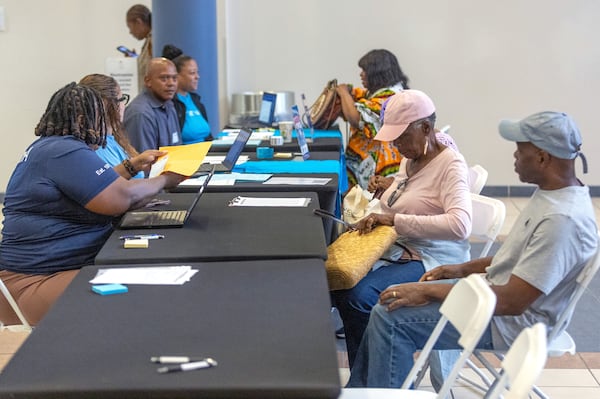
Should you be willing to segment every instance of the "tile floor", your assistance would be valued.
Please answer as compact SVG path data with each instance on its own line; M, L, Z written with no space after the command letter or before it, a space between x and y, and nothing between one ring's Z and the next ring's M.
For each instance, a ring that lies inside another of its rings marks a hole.
M550 358L537 384L551 399L571 399L575 397L579 399L595 399L600 398L600 352L581 352L573 356L568 355L558 358ZM4 366L27 337L26 333L3 330L0 334L0 371ZM527 198L500 198L505 204L507 208L507 214L504 227L500 234L500 238L507 234L523 206L527 202ZM453 390L455 399L481 398L481 393L459 382ZM349 375L346 354L343 350L338 350L338 359L340 367L340 376L342 384L346 382ZM600 226L600 198L595 198L594 201L596 216ZM432 389L428 379L425 379L421 385L422 389Z

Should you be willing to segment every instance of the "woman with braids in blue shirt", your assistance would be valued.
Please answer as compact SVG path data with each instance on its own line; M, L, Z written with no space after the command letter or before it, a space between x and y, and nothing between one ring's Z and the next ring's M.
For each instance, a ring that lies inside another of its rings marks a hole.
M30 324L36 325L82 267L93 264L96 255L112 231L114 219L130 209L141 206L163 189L177 186L185 177L168 172L150 179L124 179L117 171L96 155L95 150L106 145L108 130L105 103L97 90L72 83L55 92L34 132L39 138L27 148L14 170L7 187L3 206L4 222L0 247L0 276ZM3 296L0 300L0 320L7 325L19 322Z

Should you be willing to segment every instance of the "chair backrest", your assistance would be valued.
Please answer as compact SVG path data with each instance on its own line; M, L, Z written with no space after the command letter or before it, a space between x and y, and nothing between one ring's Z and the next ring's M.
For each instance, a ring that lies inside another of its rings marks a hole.
M506 208L503 202L497 199L471 193L473 211L472 214L472 228L471 237L484 241L485 243L479 257L483 257L487 256L490 249L501 229L504 223L506 212Z
M541 323L537 323L531 327L523 329L513 343L502 361L502 369L501 376L494 386L493 390L486 397L489 399L495 399L503 397L505 399L524 399L528 397L533 386L543 369L547 359L547 352L546 329L545 325Z
M570 298L567 306L559 316L556 323L550 333L548 338L548 342L552 342L567 325L577 303L593 278L600 268L600 244L594 253L583 268L576 279L577 285Z
M441 317L434 330L425 345L401 388L408 389L426 362L435 343L448 321L456 328L460 335L458 342L463 349L460 357L454 365L438 394L438 398L445 398L458 376L466 361L473 351L490 321L496 304L496 296L482 276L478 274L473 274L459 280L451 290L440 308Z
M0 290L11 307L18 317L22 324L22 328L21 329L30 331L32 328L22 313L16 302L1 279L0 280ZM14 326L5 326L9 329L16 330L20 328L10 328Z
M470 191L475 194L480 194L488 178L488 174L487 170L480 165L476 164L469 168L469 175Z

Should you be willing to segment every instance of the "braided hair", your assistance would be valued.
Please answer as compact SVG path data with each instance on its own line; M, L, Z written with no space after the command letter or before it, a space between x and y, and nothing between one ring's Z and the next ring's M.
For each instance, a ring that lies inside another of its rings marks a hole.
M80 80L79 85L85 86L96 90L100 95L104 101L105 111L108 124L116 141L125 151L130 158L139 154L129 141L122 125L118 99L119 90L119 86L116 80L112 77L101 74L90 74Z
M35 135L43 137L56 136L72 136L90 145L105 146L107 130L105 116L105 108L100 94L93 89L72 82L53 94L44 113L35 129Z

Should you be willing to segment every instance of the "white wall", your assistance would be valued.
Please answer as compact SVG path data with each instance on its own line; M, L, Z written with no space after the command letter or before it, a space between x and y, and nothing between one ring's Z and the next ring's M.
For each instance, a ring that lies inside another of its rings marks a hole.
M11 173L26 147L35 139L34 130L51 96L57 89L90 73L104 73L105 57L119 57L116 47L121 44L140 51L142 43L129 35L125 20L126 11L132 5L138 3L150 5L151 0L136 0L131 2L119 0L56 0L48 1L26 0L0 0L0 6L4 7L6 19L6 31L0 32L0 141L0 192L4 192Z
M600 171L595 155L600 147L600 138L596 133L596 93L600 92L600 48L597 44L600 2L593 0L507 0L500 2L485 0L448 0L426 1L381 0L374 2L359 0L219 0L219 40L221 71L221 105L227 105L232 93L249 90L293 90L298 98L303 91L311 103L327 80L335 77L342 82L360 84L357 60L371 48L387 48L396 54L413 87L428 92L437 104L439 125L450 124L452 133L469 163L480 163L490 171L488 185L519 184L512 170L513 145L498 138L496 127L501 117L519 118L544 109L562 110L573 115L583 132L584 150L590 162L590 172L583 180L589 185L600 185ZM142 44L129 35L125 22L125 11L137 2L151 6L151 0L52 0L0 0L5 10L7 31L0 32L0 133L3 145L0 150L0 192L4 191L13 168L26 146L35 139L33 131L52 93L65 84L92 72L104 72L104 58L118 56L115 48L119 43L139 50ZM228 118L224 108L221 124Z

